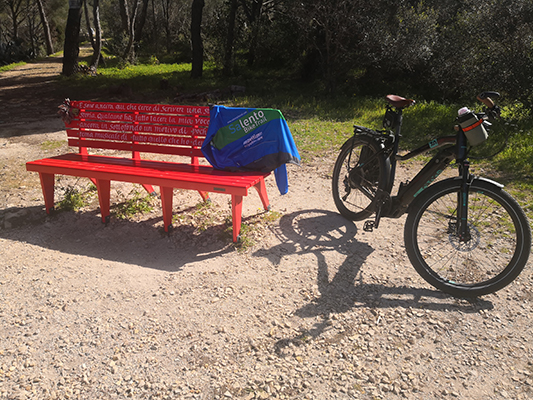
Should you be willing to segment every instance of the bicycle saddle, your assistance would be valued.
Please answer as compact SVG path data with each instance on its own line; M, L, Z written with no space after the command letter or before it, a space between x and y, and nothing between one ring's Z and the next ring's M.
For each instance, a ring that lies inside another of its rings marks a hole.
M415 104L415 100L411 99L407 99L396 95L386 95L386 100L394 107L398 109L403 109Z

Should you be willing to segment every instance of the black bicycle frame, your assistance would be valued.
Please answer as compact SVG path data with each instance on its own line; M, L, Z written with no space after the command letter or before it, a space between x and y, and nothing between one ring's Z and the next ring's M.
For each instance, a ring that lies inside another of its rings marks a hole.
M392 197L392 207L390 211L390 217L398 217L403 215L412 201L440 175L456 157L453 147L448 147L438 152L418 173L415 177L406 184L401 184L396 196ZM402 160L406 160L431 149L433 149L428 144L398 159ZM433 147L436 148L456 141L455 137L440 138L441 143ZM393 161L395 165L396 160Z
M433 157L415 177L406 184L402 183L396 196L392 197L392 202L387 216L395 218L399 217L404 214L411 202L441 174L454 159L458 158L455 145L458 141L457 135L442 137L434 140L402 156L398 154L402 120L402 110L397 110L397 117L395 123L394 145L391 154L389 155L391 166L389 181L388 193L391 193L395 178L397 161L405 161L424 153L446 146Z
M390 160L391 166L386 197L390 196L395 178L397 161L405 161L424 153L443 147L422 169L409 183L401 183L397 195L390 198L390 206L387 213L382 216L396 218L404 214L415 198L426 188L432 184L435 180L454 160L458 162L462 181L461 190L458 195L456 227L458 236L463 240L468 240L469 233L468 226L468 193L472 178L469 173L469 163L467 159L467 140L463 131L459 130L455 135L438 138L404 155L398 155L402 118L402 111L397 109L397 117L395 123L394 141L392 150L387 156ZM364 162L367 163L387 152L386 147L380 152L376 153ZM382 211L378 205L374 227L378 227ZM386 202L382 199L381 206Z

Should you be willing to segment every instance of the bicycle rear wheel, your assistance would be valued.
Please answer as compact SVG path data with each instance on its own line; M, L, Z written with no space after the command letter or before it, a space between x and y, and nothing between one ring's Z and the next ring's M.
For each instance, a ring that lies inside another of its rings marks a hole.
M493 182L482 179L475 179L469 189L468 206L468 239L460 239L457 233L457 207L461 185L461 179L455 178L445 180L431 186L420 194L412 205L406 220L404 234L406 250L412 264L421 277L435 287L454 296L461 297L474 297L498 291L510 283L520 274L527 262L531 249L531 233L528 219L516 201L498 185Z
M375 211L374 206L376 195L379 191L386 190L390 165L389 160L382 154L372 157L382 149L380 143L371 137L363 136L354 136L343 145L335 164L333 172L332 188L335 204L340 213L347 219L355 221L367 218Z

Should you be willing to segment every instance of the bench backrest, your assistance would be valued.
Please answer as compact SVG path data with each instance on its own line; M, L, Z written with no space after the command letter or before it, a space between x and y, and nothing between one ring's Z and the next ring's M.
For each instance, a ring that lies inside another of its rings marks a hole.
M209 123L209 106L192 106L97 102L83 101L70 101L70 121L65 121L69 146L78 147L81 154L87 154L87 149L110 149L124 151L131 151L133 159L140 159L140 153L152 153L185 156L191 156L191 164L198 164L198 157L203 157L201 146L205 137Z

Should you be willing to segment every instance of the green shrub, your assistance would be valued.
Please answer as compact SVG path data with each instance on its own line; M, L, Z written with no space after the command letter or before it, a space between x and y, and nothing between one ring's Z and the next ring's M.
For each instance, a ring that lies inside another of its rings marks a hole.
M77 211L86 205L86 200L82 193L81 193L75 188L69 185L65 190L64 198L58 204L58 209L65 211Z
M122 203L118 204L114 208L114 213L117 218L122 219L127 219L132 217L137 214L141 214L151 212L153 209L152 203L153 197L149 195L143 196L137 191L135 190L133 198L129 199Z

